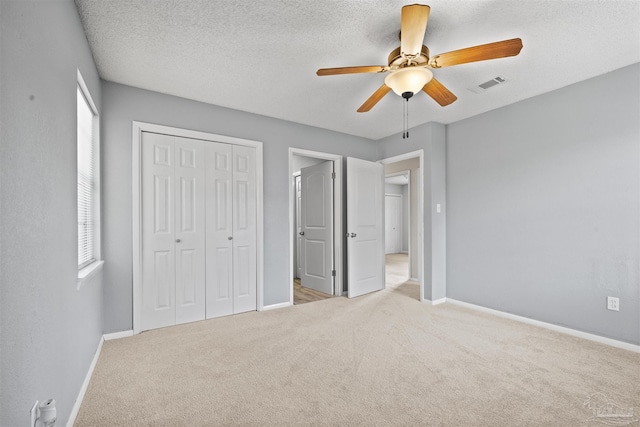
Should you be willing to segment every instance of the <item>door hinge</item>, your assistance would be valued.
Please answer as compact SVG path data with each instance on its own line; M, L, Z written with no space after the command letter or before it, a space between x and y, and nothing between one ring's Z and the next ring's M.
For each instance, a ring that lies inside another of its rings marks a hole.
M332 276L335 277L336 275L336 270L332 270Z
M331 177L331 179L335 180L336 178L336 173L334 172L332 172Z

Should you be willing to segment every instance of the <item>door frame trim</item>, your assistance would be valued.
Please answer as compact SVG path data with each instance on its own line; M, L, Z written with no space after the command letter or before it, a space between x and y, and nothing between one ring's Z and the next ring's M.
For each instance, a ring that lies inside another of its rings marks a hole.
M425 282L424 279L424 237L424 193L425 189L424 182L424 149L420 149L415 151L410 152L379 160L377 161L385 165L415 158L419 158L418 188L418 209L417 216L419 219L417 224L418 228L417 232L418 240L417 248L418 252L417 256L418 262L418 280L420 291L420 301L425 303L424 293ZM410 187L410 192L415 190Z
M142 169L141 164L141 154L142 132L156 133L180 137L202 140L206 142L215 142L252 147L256 149L256 193L257 221L256 228L257 232L256 243L257 268L256 287L257 310L262 311L264 307L264 263L263 196L263 146L262 142L162 125L136 121L132 121L132 250L133 284L132 288L133 334L139 334L142 329L142 253L141 199L142 195L141 180Z
M342 245L343 227L342 189L343 171L343 156L297 148L289 147L288 154L288 180L289 194L288 198L289 212L289 254L288 265L290 289L289 296L289 305L294 305L294 293L293 282L294 278L293 269L294 245L295 233L294 186L293 155L315 158L333 161L334 167L334 172L336 176L334 183L334 266L336 273L334 293L337 297L343 295L343 249Z
M297 253L296 241L297 237L296 238L297 228L297 210L296 203L293 203L293 207L294 211L293 214L294 230L293 251L292 249L293 260L295 260ZM301 172L294 172L293 175L292 180L294 188L293 189L293 197L296 198L296 179L301 176ZM295 278L297 273L296 270L298 266L296 261L292 261L293 277Z

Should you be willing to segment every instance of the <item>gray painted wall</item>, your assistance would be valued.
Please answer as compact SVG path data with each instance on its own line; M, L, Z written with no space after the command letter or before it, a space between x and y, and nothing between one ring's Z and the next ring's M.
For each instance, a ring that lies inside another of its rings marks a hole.
M301 169L321 163L327 161L326 159L322 159L304 156L294 155L292 157L292 169L295 173L299 173Z
M424 266L423 277L424 295L425 299L436 300L446 297L446 233L445 178L446 134L445 125L434 122L430 122L411 129L409 139L402 139L400 134L393 135L378 141L378 159L383 159L419 150L424 150L424 187L422 193L424 203L423 230L424 248L423 252ZM436 204L441 204L441 213L436 213Z
M1 0L0 6L0 348L0 426L28 426L29 411L35 400L57 399L58 425L65 426L102 335L102 277L98 275L78 291L76 287L77 269L76 148L76 75L79 68L99 109L101 96L99 80L74 3L70 1L42 2Z
M402 195L402 185L385 183L385 194L393 194Z
M293 147L372 160L376 159L376 143L366 139L293 123L112 83L103 81L103 171L104 205L103 223L105 230L103 242L105 258L105 332L112 332L132 329L132 285L131 164L132 120L141 121L254 140L263 141L264 163L264 304L269 305L289 301L289 275L288 148Z
M640 176L640 64L634 65L450 125L447 129L447 243L448 275L447 296L471 303L640 345L640 251ZM606 310L606 296L620 297L620 312Z
M431 258L432 262L431 269L432 291L431 299L435 301L446 297L447 264L446 253L447 236L446 231L447 226L446 221L446 129L444 125L440 125L432 127L432 140L426 157L429 171L428 180L424 185L429 188L431 198L430 203L425 203L425 215L429 214L431 222ZM427 239L425 246L430 243ZM436 209L440 205L440 212Z

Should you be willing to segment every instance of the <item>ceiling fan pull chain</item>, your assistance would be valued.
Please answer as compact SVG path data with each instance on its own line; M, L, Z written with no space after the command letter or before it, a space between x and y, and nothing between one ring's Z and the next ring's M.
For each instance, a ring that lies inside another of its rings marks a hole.
M406 121L406 110L407 106L406 103L403 103L403 129L402 138L405 139L406 139L406 125L405 127Z
M407 140L409 137L409 106L408 101L409 103L409 98L407 98L406 101L406 127L405 125L406 130L406 134Z
M408 100L409 102L409 97L404 97L405 101L406 101L403 105L403 139L405 139L409 138L409 133L408 129L409 125L409 121L408 117L409 111Z
M406 101L405 105L403 107L403 139L409 138L409 134L408 129L409 125L408 114L409 110L408 103L409 99L414 95L414 93L410 91L406 91L402 93L403 100L404 98Z

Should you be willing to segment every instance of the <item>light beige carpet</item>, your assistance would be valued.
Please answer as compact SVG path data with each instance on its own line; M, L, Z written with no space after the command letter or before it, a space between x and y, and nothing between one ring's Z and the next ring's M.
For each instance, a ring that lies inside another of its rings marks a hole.
M612 403L633 412L630 425L636 425L640 414L640 355L497 317L446 304L433 307L417 301L417 284L391 284L387 290L350 300L342 297L266 312L254 312L147 332L133 337L105 342L75 426L106 426L328 425L356 426L601 426L602 419L591 420L596 410Z

